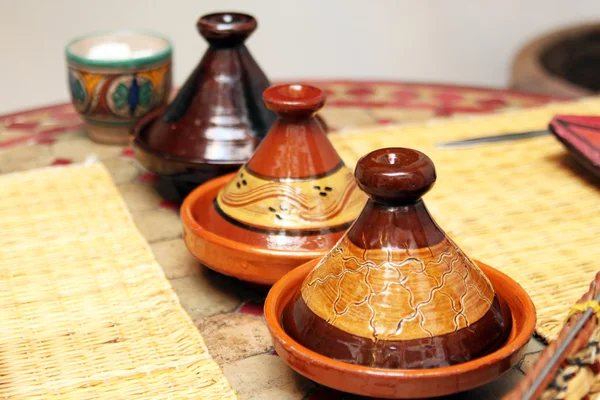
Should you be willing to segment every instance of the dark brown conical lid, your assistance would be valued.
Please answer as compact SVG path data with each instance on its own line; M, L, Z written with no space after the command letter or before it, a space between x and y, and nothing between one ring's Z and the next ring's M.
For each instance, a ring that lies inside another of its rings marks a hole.
M150 151L175 160L214 164L241 164L249 159L260 140L273 123L275 115L265 107L261 99L262 93L271 84L243 43L258 25L253 16L237 13L216 13L201 17L197 25L199 32L209 43L209 47L201 61L188 78L174 100L166 107L164 114L152 121L139 132L140 139Z
M505 319L501 304L490 282L476 264L440 228L429 213L421 197L432 187L436 179L434 164L426 155L416 150L401 148L388 148L375 151L359 160L355 173L359 186L370 198L356 221L336 245L308 275L284 317L285 330L306 347L323 355L346 362L381 368L434 368L462 363L489 353L503 344L511 327L510 319Z
M331 248L355 219L366 201L366 197L358 188L351 171L346 167L315 116L325 103L325 95L321 89L312 86L296 84L275 86L266 90L263 96L266 106L277 114L278 118L250 160L240 168L235 177L222 188L214 202L215 214L219 217L209 218L206 223L209 230L237 241L259 247L283 250L321 250Z

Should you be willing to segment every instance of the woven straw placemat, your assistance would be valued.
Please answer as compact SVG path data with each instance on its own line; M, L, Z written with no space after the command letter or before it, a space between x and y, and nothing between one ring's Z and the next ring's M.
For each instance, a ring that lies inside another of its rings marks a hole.
M332 134L330 138L347 164L353 166L360 157L372 150L384 147L410 147L424 152L434 161L438 174L437 182L424 199L433 216L447 233L470 255L501 270L519 282L533 299L538 311L537 333L545 340L552 340L561 328L567 312L585 291L600 267L600 190L589 175L574 162L565 149L552 135L518 141L490 144L480 147L456 149L435 147L437 143L471 137L545 129L554 114L574 114L587 115L600 114L600 98L594 97L572 102L556 103L536 108L511 111L479 117L447 119L411 125Z
M99 164L88 166L74 166L39 170L0 176L0 397L20 399L179 399L183 398L232 399L236 397L219 367L209 354L201 336L181 306L147 244L135 226L122 199L105 168Z

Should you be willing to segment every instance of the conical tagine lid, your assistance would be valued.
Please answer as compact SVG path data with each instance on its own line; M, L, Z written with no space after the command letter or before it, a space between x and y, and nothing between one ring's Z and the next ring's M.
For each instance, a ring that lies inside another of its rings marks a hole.
M197 24L198 31L209 43L209 47L199 64L190 75L175 98L166 108L163 115L155 119L140 131L141 139L149 150L174 160L214 164L241 164L249 159L259 141L265 134L275 119L275 115L265 108L261 100L262 92L271 84L243 43L257 27L257 21L252 16L238 13L216 13L201 17Z
M364 205L367 198L358 188L351 171L346 167L327 137L315 115L324 105L325 99L323 91L315 87L303 85L282 85L268 88L262 95L266 106L277 114L278 118L252 157L220 191L214 202L217 217L207 221L209 231L236 241L264 248L284 250L317 250L330 249L339 239L355 219Z
M474 262L443 232L430 215L421 198L434 184L436 177L434 165L426 155L412 149L390 148L373 151L358 162L355 173L359 185L370 197L364 209L351 228L309 274L284 317L285 328L295 339L310 349L328 357L351 363L384 368L434 368L465 362L493 351L503 344L510 329L510 321L503 321L501 303L489 281Z

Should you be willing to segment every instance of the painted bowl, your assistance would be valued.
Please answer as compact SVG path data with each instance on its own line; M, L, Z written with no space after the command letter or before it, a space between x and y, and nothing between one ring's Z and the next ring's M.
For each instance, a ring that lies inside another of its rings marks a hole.
M469 390L487 383L497 378L517 364L524 352L526 346L533 334L536 322L536 312L532 301L522 287L506 275L491 267L479 262L477 264L491 282L503 306L503 313L512 320L512 327L507 339L499 349L476 359L451 366L425 369L398 369L369 367L335 360L310 350L295 340L287 333L284 321L284 316L297 294L304 280L320 260L315 259L289 272L272 287L266 299L264 311L267 324L274 343L275 350L282 360L298 373L316 382L328 387L357 395L381 398L400 398L407 399L426 398L447 395Z
M68 70L68 81L72 104L88 124L88 136L95 141L108 144L127 144L132 126L142 117L167 103L171 91L172 79L172 45L169 40L157 34L131 31L116 31L86 35L74 39L65 47Z

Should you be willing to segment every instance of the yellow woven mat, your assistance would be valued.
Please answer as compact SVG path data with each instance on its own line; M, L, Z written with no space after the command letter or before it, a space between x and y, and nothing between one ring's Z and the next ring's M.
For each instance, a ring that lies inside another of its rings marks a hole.
M181 306L145 241L137 230L113 182L102 164L30 171L0 177L0 397L20 399L180 399L184 398L235 399L235 395L218 366L210 356L199 333Z
M343 159L351 166L363 155L377 148L398 146L418 149L430 156L436 165L438 176L437 183L425 197L426 204L443 229L470 255L503 271L519 282L534 300L538 314L537 333L548 341L555 338L571 306L586 291L600 265L600 189L572 160L562 145L551 135L520 141L490 144L481 147L464 149L435 148L435 143L487 135L545 129L554 114L600 114L600 98L595 97L573 102L552 104L538 108L513 111L479 117L440 120L427 123L336 134L330 137Z

